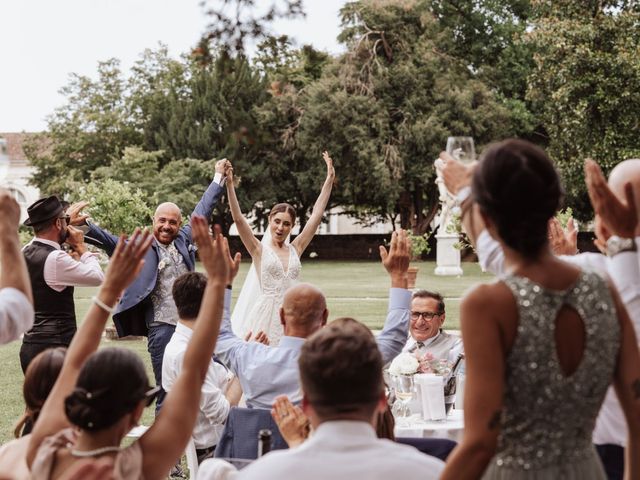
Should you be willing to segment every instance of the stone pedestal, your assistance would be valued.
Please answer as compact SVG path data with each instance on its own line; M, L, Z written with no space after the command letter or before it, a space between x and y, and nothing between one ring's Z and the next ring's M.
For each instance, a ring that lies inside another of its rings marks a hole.
M461 267L460 251L453 246L459 242L459 234L438 233L436 236L437 244L436 250L437 258L437 265L434 273L437 275L446 276L458 276L463 274L463 271Z

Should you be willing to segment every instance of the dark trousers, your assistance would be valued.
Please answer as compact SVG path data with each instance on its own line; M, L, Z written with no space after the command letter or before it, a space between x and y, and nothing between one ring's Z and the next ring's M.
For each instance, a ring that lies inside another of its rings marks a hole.
M20 363L24 375L28 366L35 357L41 352L51 348L62 347L67 348L69 344L67 343L25 343L23 342L20 349L19 353Z
M169 342L175 330L175 325L171 325L162 323L158 325L149 327L148 338L148 349L151 359L156 385L162 387L162 365L164 353L166 346ZM162 403L167 393L161 388L156 400L156 404L155 415L159 413Z
M624 448L618 445L608 444L604 444L602 445L596 445L596 449L604 467L608 480L622 480L624 475Z

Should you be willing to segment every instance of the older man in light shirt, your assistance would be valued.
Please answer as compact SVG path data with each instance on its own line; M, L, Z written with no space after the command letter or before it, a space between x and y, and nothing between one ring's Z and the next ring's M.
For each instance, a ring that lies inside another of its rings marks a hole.
M302 346L306 339L326 324L328 316L325 298L320 290L309 284L298 284L286 292L280 314L284 329L284 335L277 347L270 347L259 343L243 341L233 333L230 322L231 289L227 289L225 296L225 310L216 349L217 356L238 376L248 407L270 409L277 395L287 395L295 404L302 400L299 379L298 360ZM400 353L406 342L411 294L407 289L407 271L409 263L409 242L406 231L393 232L389 253L380 246L383 264L391 279L391 287L388 312L383 331L377 336L377 343L385 363L391 360Z
M446 317L444 298L438 293L425 290L419 290L414 292L412 296L410 318L410 335L402 352L416 353L422 356L429 353L436 359L448 360L453 362L462 351L462 340L460 336L447 333L441 329Z
M636 334L640 336L640 259L637 254L640 243L640 160L634 159L622 162L611 171L608 185L596 163L590 160L585 163L586 180L589 193L596 215L596 243L606 255L595 253L577 253L575 242L577 232L563 232L556 223L550 226L551 243L557 253L566 253L561 258L584 269L594 270L610 277L615 285L634 325ZM624 447L627 442L626 420L612 386L608 391L596 422L593 439L610 479L622 479L624 466ZM464 229L475 244L480 264L484 270L500 275L504 269L504 256L501 246L488 232L480 214L476 209L471 222L470 215L466 215ZM447 187L453 194L457 194L461 204L467 201L473 167L463 166L443 153L444 162L440 164Z
M45 349L58 346L67 347L77 330L74 299L74 286L100 286L105 276L95 255L88 252L82 231L69 225L69 217L64 213L62 204L57 197L51 196L37 201L28 208L28 219L23 223L34 229L35 237L22 251L27 265L33 291L35 312L35 321L33 327L25 333L20 351L20 360L23 372L34 357ZM70 246L75 258L61 248L64 243Z
M0 327L0 344L7 343L16 339L33 325L34 315L32 292L25 260L20 251L20 244L18 234L18 229L20 214L20 207L11 194L5 189L0 188Z

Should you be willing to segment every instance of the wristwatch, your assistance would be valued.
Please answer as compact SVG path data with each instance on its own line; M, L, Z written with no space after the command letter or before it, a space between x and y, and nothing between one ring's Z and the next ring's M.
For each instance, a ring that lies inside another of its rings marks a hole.
M612 257L622 252L631 251L637 251L636 243L634 238L622 238L618 236L614 235L607 240L606 245L606 256Z

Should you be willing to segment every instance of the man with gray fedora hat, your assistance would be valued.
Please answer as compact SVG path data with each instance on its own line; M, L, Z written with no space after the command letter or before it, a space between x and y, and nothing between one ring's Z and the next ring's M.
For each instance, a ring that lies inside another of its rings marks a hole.
M76 330L75 308L73 295L75 286L97 286L102 283L104 275L96 257L87 250L82 231L69 225L69 217L65 215L63 206L57 196L50 196L39 200L27 208L28 217L23 224L34 229L35 238L21 250L26 261L33 292L35 316L34 326L25 333L20 351L20 362L24 372L31 361L37 354L48 348L60 346L68 346ZM76 258L61 249L64 242L70 246Z

